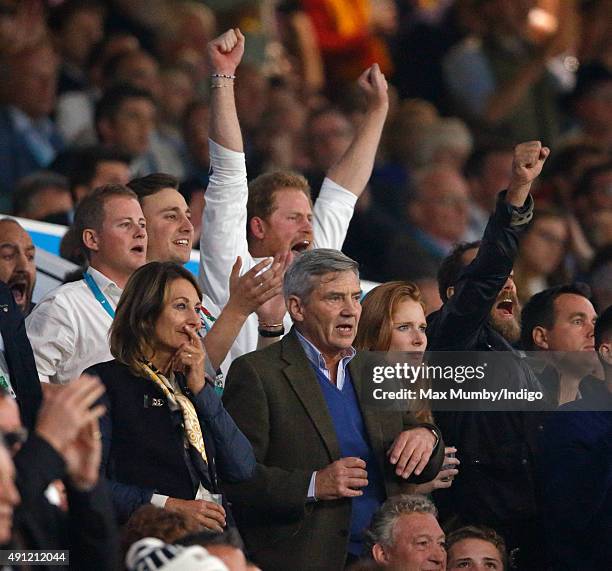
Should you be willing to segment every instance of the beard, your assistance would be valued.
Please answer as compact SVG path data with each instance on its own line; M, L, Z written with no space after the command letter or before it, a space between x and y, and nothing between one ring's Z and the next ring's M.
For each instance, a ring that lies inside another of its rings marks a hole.
M520 313L521 309L517 296L514 292L501 292L491 310L489 317L489 322L495 331L497 331L507 341L514 346L520 339L521 329ZM512 314L511 318L501 316L498 307L501 301L504 306L509 306ZM507 300L511 300L511 307Z

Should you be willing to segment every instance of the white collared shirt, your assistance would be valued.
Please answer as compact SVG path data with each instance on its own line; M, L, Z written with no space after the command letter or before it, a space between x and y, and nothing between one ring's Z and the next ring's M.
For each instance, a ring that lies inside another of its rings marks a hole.
M47 294L36 306L26 320L26 329L33 351L37 368L41 382L65 384L76 378L86 369L95 364L113 359L109 348L108 333L113 320L95 297L84 280L63 285ZM101 273L90 267L88 271L113 308L117 306L122 290L113 282Z
M314 345L314 344L305 337L296 329L296 333L310 363L320 371L332 384L331 375L324 358L322 354ZM350 361L356 356L356 351L352 346L342 351L342 356L337 365L336 378L335 386L342 392L346 375L346 369Z

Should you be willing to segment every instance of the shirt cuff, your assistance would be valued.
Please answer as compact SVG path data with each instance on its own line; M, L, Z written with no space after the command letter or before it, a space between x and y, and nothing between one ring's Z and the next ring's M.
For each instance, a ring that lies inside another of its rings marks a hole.
M354 208L358 197L353 193L339 185L329 178L327 176L323 182L318 200L322 198L325 200L331 198L336 202L344 203L344 205Z
M315 492L316 492L316 476L317 472L316 471L312 473L312 474L308 489L307 502L316 502L317 500Z
M499 195L499 202L505 206L505 214L504 218L507 220L506 216L510 215L510 226L513 227L522 226L528 224L531 220L533 216L534 204L534 200L531 194L529 194L522 207L517 207L506 201L507 190L503 190Z
M151 498L150 502L151 504L160 508L164 508L169 496L154 493Z
M240 173L246 172L245 163L245 154L241 152L230 150L209 139L209 151L213 176L216 176L217 180L225 174L236 175L237 171Z

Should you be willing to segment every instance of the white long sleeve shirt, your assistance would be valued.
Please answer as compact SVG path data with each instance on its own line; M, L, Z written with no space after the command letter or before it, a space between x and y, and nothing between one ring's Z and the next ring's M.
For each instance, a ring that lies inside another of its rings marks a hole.
M248 250L247 232L247 208L248 190L245 154L224 148L209 139L212 172L206 192L206 205L204 209L200 247L200 264L199 279L202 289L218 306L223 307L229 299L229 275L238 255L242 260L242 273L246 272L263 258L253 258ZM341 249L352 217L357 198L354 194L326 178L323 183L319 196L313 207L314 248ZM243 354L256 350L258 338L258 320L256 315L251 313L229 353L232 360ZM287 313L284 320L286 331L292 324Z

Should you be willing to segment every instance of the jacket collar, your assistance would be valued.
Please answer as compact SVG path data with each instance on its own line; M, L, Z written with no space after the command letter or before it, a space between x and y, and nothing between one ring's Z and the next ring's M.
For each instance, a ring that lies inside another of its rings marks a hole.
M314 424L322 439L331 459L336 460L341 458L341 453L332 419L314 371L297 337L294 327L281 341L281 357L287 365L282 371ZM377 411L364 405L364 391L368 390L367 378L361 370L363 364L358 353L356 358L351 361L348 366L355 391L371 446L376 453L383 449L383 440L382 429Z

